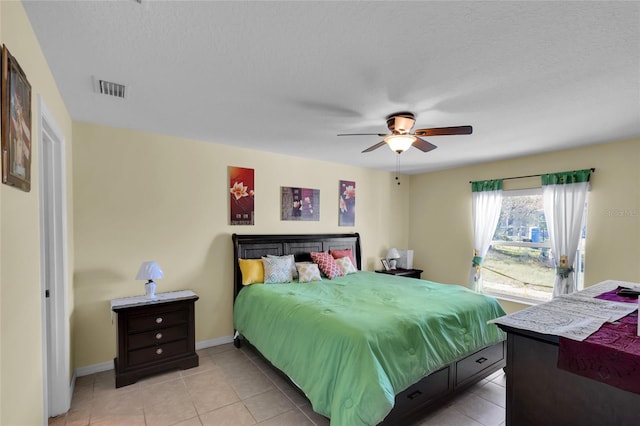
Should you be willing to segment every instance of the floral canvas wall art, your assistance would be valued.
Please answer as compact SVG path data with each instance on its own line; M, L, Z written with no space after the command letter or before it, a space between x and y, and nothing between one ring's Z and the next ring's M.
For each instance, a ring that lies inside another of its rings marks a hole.
M30 192L31 180L31 155L32 149L31 144L32 140L31 133L31 86L17 61L8 51L6 46L2 44L2 82L0 90L1 98L1 122L2 182L27 192Z
M285 187L281 187L281 220L306 221L319 221L320 205L320 191L316 189L301 188Z
M356 193L356 185L355 181L340 180L339 187L339 226L355 226Z
M254 186L254 169L245 168L230 166L229 171L230 203L230 225L254 225L254 197L255 193Z

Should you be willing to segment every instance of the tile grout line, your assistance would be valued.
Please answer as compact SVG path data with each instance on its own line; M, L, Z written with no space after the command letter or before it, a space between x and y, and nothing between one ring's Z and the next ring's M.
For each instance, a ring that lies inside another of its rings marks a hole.
M201 417L239 402L256 426L269 421L276 417L285 414L297 416L303 414L299 419L316 426L325 426L329 421L318 413L318 418L314 417L315 412L309 410L308 400L301 393L299 398L296 387L278 374L269 374L274 371L262 358L255 356L250 352L229 348L229 350L199 355L207 362L203 370L193 374L183 374L182 370L176 378L182 379L177 382L186 388L189 401L195 412L195 416L173 424L197 419L200 424L205 423ZM197 374L207 374L212 368L221 372L226 380L238 365L236 361L249 361L248 365L253 366L260 375L267 379L266 383L270 388L260 393L242 399L232 384L230 390L236 397L236 402L228 403L206 412L201 413L196 406L193 397L187 386L187 377L191 377ZM111 395L103 393L113 378L107 374L94 373L90 379L82 382L82 386L76 389L78 398L76 408L82 411L86 410L86 414L79 417L77 412L70 420L69 415L71 409L56 422L56 426L62 426L77 422L84 416L84 425L94 425L101 417L96 417L96 407L100 406L101 399ZM282 401L291 405L290 409L258 422L256 418L251 412L245 402L250 398L275 391L285 397ZM506 390L504 373L485 381L479 388L486 387L490 382L494 385L486 388L483 395L473 392L469 392L485 403L490 403L486 406L490 413L495 409L504 411L505 407L493 401L501 401L495 397ZM484 423L470 416L475 415L475 411L466 414L458 407L453 407L457 415L484 426L497 426L493 423ZM147 412L150 408L142 404L142 424L148 426L152 424ZM166 380L143 385L148 386L159 385L174 378L167 378ZM88 407L86 409L85 395L90 396ZM226 354L218 359L218 355L226 353ZM504 419L499 425L504 426ZM133 388L131 392L139 392ZM484 420L494 420L488 417Z
M237 398L237 402L233 402L228 404L223 405L205 413L201 413L194 404L195 409L199 420L202 425L203 421L200 417L202 415L208 414L225 407L228 407L239 402L241 403L247 412L252 418L255 425L258 425L258 421L251 412L246 406L243 399L241 399L239 394L236 391L232 384L231 386L230 384L232 392L234 392ZM221 368L215 361L211 356L203 355L211 359L218 368ZM221 374L226 377L225 371L221 371ZM191 399L191 393L189 392L190 397ZM182 377L184 381L184 376L182 376ZM223 351L222 353L228 351Z
M307 415L307 413L298 407L294 400L286 393L273 381L271 377L264 373L263 369L257 364L253 357L247 356L245 352L244 354L251 362L271 383L279 392L283 394L292 405L294 408L290 411L298 411L313 424L317 426L317 423Z

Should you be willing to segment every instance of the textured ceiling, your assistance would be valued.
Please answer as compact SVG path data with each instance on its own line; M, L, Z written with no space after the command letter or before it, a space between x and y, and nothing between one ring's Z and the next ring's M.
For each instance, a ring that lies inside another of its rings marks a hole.
M417 114L416 128L473 125L474 133L468 136L443 136L427 138L440 148L425 154L413 148L401 155L401 171L408 174L640 136L640 2L452 2L346 1L250 2L125 0L93 2L27 1L23 3L72 118L77 120L386 170L395 170L397 154L384 147L364 155L360 151L380 141L376 136L336 137L337 133L386 133L386 115L407 110ZM96 94L93 78L125 83L130 91L124 100Z

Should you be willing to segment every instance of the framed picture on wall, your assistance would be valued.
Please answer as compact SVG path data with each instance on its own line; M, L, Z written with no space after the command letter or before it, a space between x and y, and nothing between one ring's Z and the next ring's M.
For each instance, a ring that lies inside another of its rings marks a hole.
M2 182L27 192L30 191L31 169L31 87L24 73L16 60L9 52L7 47L3 44L2 51L1 115L2 127L1 143L2 157Z
M254 169L231 166L228 167L229 175L230 205L230 225L254 225L255 203Z
M281 220L300 221L319 221L320 209L320 191L317 189L290 187L281 187Z
M339 226L355 226L355 215L356 193L356 185L355 181L339 180Z

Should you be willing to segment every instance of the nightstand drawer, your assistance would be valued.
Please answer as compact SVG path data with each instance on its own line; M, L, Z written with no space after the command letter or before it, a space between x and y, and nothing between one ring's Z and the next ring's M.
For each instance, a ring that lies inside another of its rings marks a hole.
M170 342L175 340L184 339L188 336L188 327L186 323L182 325L168 328L162 328L140 333L128 335L128 348L131 350L141 348L147 346L163 344L166 342Z
M164 328L186 323L188 322L188 311L183 309L179 310L171 310L173 311L161 310L148 314L145 312L146 315L133 315L128 318L128 333L136 333L149 330L154 330L160 328Z
M153 346L141 349L130 351L128 355L129 366L135 366L135 365L151 363L162 361L174 355L183 355L189 353L189 347L188 342L185 338L184 340L176 341L156 346Z
M456 374L456 384L458 385L475 375L492 366L496 363L504 360L504 344L497 344L492 346L485 348L466 358L456 363L457 376Z

